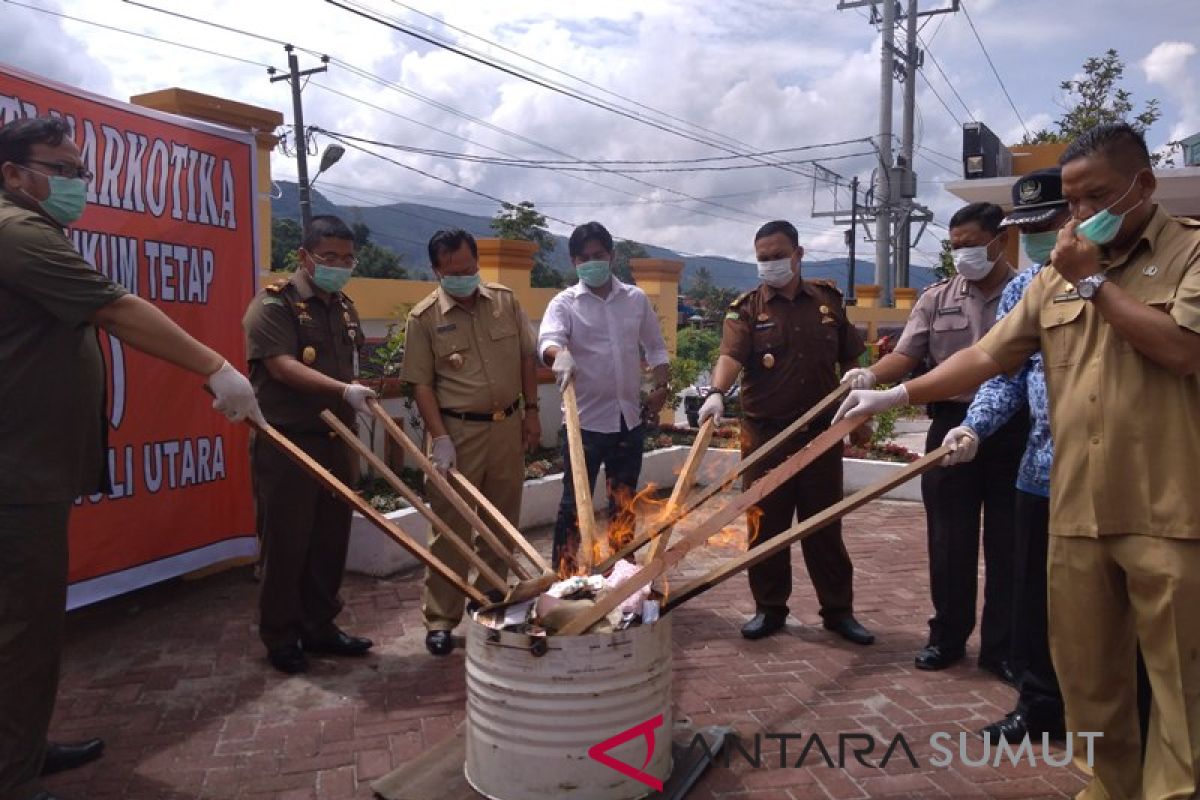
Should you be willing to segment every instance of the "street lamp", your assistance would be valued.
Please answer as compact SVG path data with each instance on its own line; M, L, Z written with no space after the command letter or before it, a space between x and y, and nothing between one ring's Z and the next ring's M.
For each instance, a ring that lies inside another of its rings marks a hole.
M341 159L345 152L345 148L338 144L330 144L325 149L322 155L317 172L309 183L310 187L316 183L318 177L335 164Z

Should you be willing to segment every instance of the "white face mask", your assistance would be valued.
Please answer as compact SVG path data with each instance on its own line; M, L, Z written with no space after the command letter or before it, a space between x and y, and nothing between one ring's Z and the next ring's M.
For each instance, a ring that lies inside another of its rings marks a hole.
M757 261L757 271L759 279L764 283L774 288L780 288L786 285L794 276L790 257L771 261Z
M956 270L968 280L973 281L981 280L989 274L996 263L996 259L989 259L987 252L990 245L996 240L997 236L992 239L987 245L965 247L952 250L952 256Z

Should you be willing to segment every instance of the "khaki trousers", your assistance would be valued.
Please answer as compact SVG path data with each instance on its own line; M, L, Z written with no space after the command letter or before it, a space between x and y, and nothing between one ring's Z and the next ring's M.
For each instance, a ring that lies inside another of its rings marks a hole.
M1130 534L1095 538L1050 536L1048 563L1050 646L1065 703L1067 731L1103 733L1096 741L1092 783L1077 796L1083 800L1183 800L1197 796L1200 772L1200 541L1164 538ZM1141 764L1136 682L1136 647L1140 641L1153 696L1145 761Z
M503 420L479 422L442 417L456 450L457 469L488 498L513 525L519 524L524 474L522 422L518 412ZM453 629L461 622L466 599L445 580L427 570L422 605L426 628L431 631ZM463 540L473 544L486 563L502 576L507 572L507 565L485 542L477 541L470 526L438 491L427 483L431 507ZM468 562L440 533L431 532L429 548L433 554L462 577L468 578ZM486 592L491 586L477 577L472 584Z

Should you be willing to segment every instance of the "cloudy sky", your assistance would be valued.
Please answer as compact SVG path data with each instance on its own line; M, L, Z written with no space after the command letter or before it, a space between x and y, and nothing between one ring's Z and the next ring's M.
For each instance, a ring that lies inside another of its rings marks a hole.
M444 152L542 161L699 159L791 148L810 148L774 159L829 158L822 164L846 177L870 178L873 157L831 158L863 151L863 143L821 149L812 146L872 136L878 129L879 36L864 10L837 11L837 0L608 1L588 4L543 0L404 0L338 0L501 60L726 149L670 134L433 47L322 0L209 1L147 0L148 4L254 32L262 40L173 17L120 0L0 1L0 61L119 99L173 85L279 109L292 121L287 84L269 82L263 65L287 66L281 41L333 57L329 72L312 78L304 94L306 123L353 136L440 152L436 155L367 148L437 177L508 201L533 200L561 232L570 223L599 218L620 236L699 253L749 258L753 230L761 221L782 216L796 221L813 256L843 255L842 232L810 214L815 197L809 165L676 173L552 172L446 158ZM929 51L917 96L919 196L943 224L959 203L941 185L956 178L962 119L981 119L1007 142L1050 123L1060 112L1059 82L1075 75L1086 58L1116 47L1127 64L1125 83L1139 109L1147 98L1159 98L1164 116L1150 132L1151 147L1200 131L1200 4L1193 0L1146 0L1132 19L1127 0L963 0L1022 118L1010 107L963 13L929 17L920 35ZM405 199L490 216L497 203L352 149L320 186L336 202L367 205ZM219 52L212 56L35 11L23 4ZM275 176L294 177L294 161L277 152ZM699 162L707 167L747 164L745 159ZM948 6L950 0L921 0L922 10ZM816 203L828 209L833 195L823 186ZM938 244L927 237L919 249L934 254ZM301 68L316 65L316 57L302 52Z

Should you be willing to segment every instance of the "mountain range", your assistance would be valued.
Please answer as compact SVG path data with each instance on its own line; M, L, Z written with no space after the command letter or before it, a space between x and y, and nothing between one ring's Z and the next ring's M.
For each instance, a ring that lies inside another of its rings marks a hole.
M458 227L480 237L493 236L489 217L473 215L423 204L401 203L367 206L334 204L317 187L312 190L312 214L337 214L349 224L362 222L370 228L372 241L400 253L405 266L414 277L429 276L426 242L439 229ZM750 289L758 283L753 263L717 256L681 255L675 251L646 242L641 242L649 257L674 259L684 262L683 286L688 286L701 268L707 269L715 285L741 290ZM805 258L802 269L806 278L834 280L844 292L847 286L848 258L820 259ZM271 198L272 216L300 220L297 185L293 182L278 181L281 196ZM555 235L556 246L550 260L551 266L566 275L572 272L567 250L566 236ZM932 270L914 265L911 270L912 285L921 289L936 279ZM856 283L871 282L874 274L874 263L856 259Z

